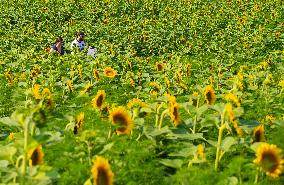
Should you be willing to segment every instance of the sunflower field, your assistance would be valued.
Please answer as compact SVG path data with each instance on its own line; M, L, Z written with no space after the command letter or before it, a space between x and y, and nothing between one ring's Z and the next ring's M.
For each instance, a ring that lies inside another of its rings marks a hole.
M2 0L0 4L1 9L0 24L0 163L0 184L42 185L46 184L93 185L142 185L171 184L184 185L218 185L261 184L284 185L284 30L284 2L280 0L155 0L86 0ZM97 47L96 58L87 55L87 49L71 54L70 45L79 31L83 31L86 35L85 41L89 47ZM66 51L64 55L47 52L59 35L63 38Z

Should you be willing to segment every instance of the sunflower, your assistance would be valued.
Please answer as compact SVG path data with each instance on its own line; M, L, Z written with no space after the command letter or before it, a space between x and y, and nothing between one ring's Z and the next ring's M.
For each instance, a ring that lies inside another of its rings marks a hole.
M108 77L113 78L116 76L117 72L117 71L110 67L106 67L104 70L104 76Z
M48 88L44 88L44 89L42 93L45 98L47 102L47 106L50 107L53 105L52 95L49 89Z
M195 91L194 91L191 96L189 100L191 101L193 106L197 106L198 102L199 93Z
M272 177L275 178L277 177L282 173L284 160L283 160L281 155L281 151L276 145L264 143L265 144L260 145L257 150L256 153L256 158L254 161L254 163L261 167L261 168L266 174L267 175Z
M15 134L12 132L11 132L8 137L10 139L8 140L12 140L11 141L15 139Z
M82 71L83 73L82 69L82 65L79 65L77 66L78 72L80 79L82 79Z
M162 63L156 63L157 72L158 71L162 71L164 66Z
M13 84L13 76L12 72L8 70L8 71L4 73L5 78L8 82L9 84Z
M96 95L95 98L92 99L92 106L95 108L101 109L103 104L103 102L106 96L106 94L104 90L99 90Z
M173 121L175 127L177 127L180 123L179 107L179 106L176 102L175 104L171 104L169 108L170 112L170 116L172 121Z
M74 91L74 87L71 80L67 80L66 84L69 91L69 92L73 92Z
M186 67L186 74L188 78L191 74L191 64L187 64Z
M37 146L37 147L30 150L28 152L29 165L32 166L38 165L43 163L43 159L44 153L42 151L42 146L41 145Z
M167 93L166 95L165 93L165 97L166 97L169 104L172 105L176 104L176 97Z
M120 127L116 129L117 134L129 134L131 131L133 126L133 122L130 116L124 107L117 107L110 113L109 118L114 125L120 125Z
M46 51L44 52L50 53L50 48L49 47L44 49Z
M71 77L74 78L76 70L76 68L74 64L72 64L71 67Z
M135 98L131 100L127 103L127 107L131 109L131 108L135 106L141 107L145 107L148 105L146 103L141 100L137 98Z
M129 78L130 84L134 89L135 85L135 82L132 77Z
M109 114L110 110L110 105L108 104L104 105L103 105L101 109L101 112L104 114Z
M83 95L91 90L93 86L90 81L85 85L83 92L82 90L80 93L82 95Z
M228 115L229 119L233 125L233 126L235 129L235 130L240 137L243 133L242 129L239 127L235 117L235 115L233 111L232 106L231 104L227 104L225 107L225 114Z
M151 93L156 93L154 92L158 93L160 91L160 87L159 84L158 84L155 82L150 82L149 85L150 87L151 85L152 89Z
M20 76L19 79L23 81L26 80L26 73L27 72L23 71Z
M211 85L210 85L206 87L204 93L205 99L207 103L207 104L212 105L214 104L216 99L214 90Z
M199 144L197 147L197 153L199 157L201 160L205 160L206 159L205 154L205 150L203 144Z
M94 67L93 72L93 76L98 82L100 80L100 76L99 71L97 71Z
M230 101L231 101L238 107L240 107L240 102L238 98L235 94L231 93L229 93L225 95L225 100Z
M34 95L35 99L41 99L40 90L40 85L39 84L35 84L33 87L32 91Z
M166 85L166 88L169 89L170 87L170 83L171 83L169 79L166 77L165 77L164 81Z
M76 118L76 122L77 128L81 128L84 120L84 112L80 112L78 116Z
M95 182L94 184L99 185L112 185L113 183L113 176L114 176L112 171L110 167L110 165L106 159L100 156L96 156L96 160L93 161L94 164L93 165L91 171L93 177Z
M279 81L279 86L284 87L284 80L283 79Z
M272 116L274 115L268 114L270 115L266 115L265 120L270 122L274 122L275 121L275 117Z
M263 142L265 141L264 132L264 125L262 124L260 125L255 128L254 128L253 132L253 136L254 142Z

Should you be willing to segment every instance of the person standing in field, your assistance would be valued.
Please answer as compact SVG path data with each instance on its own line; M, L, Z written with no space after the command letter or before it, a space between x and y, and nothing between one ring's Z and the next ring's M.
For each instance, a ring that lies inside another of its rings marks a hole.
M76 47L81 51L85 49L85 45L86 46L84 41L85 35L83 32L79 32L78 31L77 36L72 42L70 47L72 51L74 48L75 47Z
M55 45L50 48L49 53L52 53L57 51L60 55L64 55L64 52L63 39L62 37L58 37L56 40Z

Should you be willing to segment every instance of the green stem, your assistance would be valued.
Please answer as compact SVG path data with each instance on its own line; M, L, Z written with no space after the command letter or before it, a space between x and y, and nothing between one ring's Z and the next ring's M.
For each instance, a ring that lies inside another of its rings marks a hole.
M29 126L29 121L25 121L26 123L25 122L24 133L24 153L23 157L22 172L22 180L21 184L24 185L25 183L26 170L27 162L27 150L28 142Z
M224 122L226 111L226 109L224 109L223 113L221 115L221 126L219 128L218 138L217 145L216 154L215 165L215 169L217 172L219 163L220 158L221 148L221 144L223 132L226 127L225 123Z
M158 105L156 111L156 118L155 125L157 128L159 121L159 112L162 106L162 103Z
M17 173L18 171L19 165L21 160L23 160L23 155L22 155L18 157L16 162L16 166L15 166ZM16 175L13 179L13 183L16 183Z
M161 129L163 121L163 119L165 115L166 114L170 111L167 109L162 112L159 124L159 129Z
M216 154L215 164L215 168L216 172L218 170L218 166L220 158L221 147L222 135L225 128L225 124L223 124L219 129L218 140Z
M259 170L257 168L257 172L256 172L254 184L257 184L258 182L259 174Z
M91 165L92 158L91 157L91 147L89 142L87 141L84 142L86 143L88 148L88 152L89 164Z
M194 118L194 121L192 133L195 134L197 121L197 111L196 114ZM196 110L197 110L199 106L199 98L197 99Z

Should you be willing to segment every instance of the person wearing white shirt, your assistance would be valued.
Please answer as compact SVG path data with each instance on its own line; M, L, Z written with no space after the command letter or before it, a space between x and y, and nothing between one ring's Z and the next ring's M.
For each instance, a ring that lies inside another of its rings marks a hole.
M86 44L85 44L84 40L85 34L83 32L79 32L78 31L77 36L72 42L70 48L71 46L71 51L74 47L78 47L80 51L85 49Z

